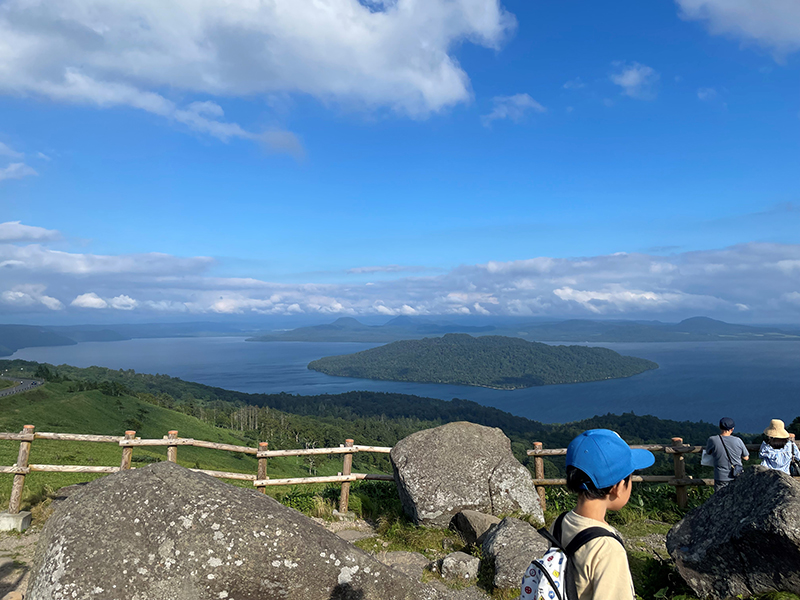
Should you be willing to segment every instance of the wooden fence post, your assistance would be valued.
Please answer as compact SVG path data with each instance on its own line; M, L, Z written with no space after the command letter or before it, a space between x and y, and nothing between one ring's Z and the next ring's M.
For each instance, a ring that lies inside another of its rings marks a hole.
M542 456L535 456L534 460L535 470L535 475L536 479L544 479L544 464ZM543 513L546 509L546 488L543 486L536 486L540 501L541 506ZM540 450L544 447L542 442L534 442L534 450Z
M686 478L686 468L684 455L682 452L673 454L675 478L679 480ZM679 485L676 488L676 501L680 509L685 509L688 505L688 487ZM679 437L672 437L672 447L679 447L683 445L683 439Z
M265 457L258 458L257 479L260 480L267 480L267 458ZM259 452L264 452L268 451L268 442L260 442L259 445ZM266 486L258 486L257 489L260 493L266 494Z
M348 511L350 487L350 482L343 482L341 486L341 490L339 506L339 512L345 515ZM353 456L351 452L347 454L344 454L342 475L351 475ZM345 447L352 447L354 444L354 439L345 439Z
M123 446L122 451L122 456L120 468L122 470L127 470L131 468L132 457L133 447L127 446ZM132 430L125 431L124 440L134 440L136 432Z
M14 476L9 504L9 514L18 514L20 511L21 500L24 486L25 477L25 473L17 473ZM16 466L21 467L28 467L29 458L31 445L30 441L22 440L20 444ZM34 434L34 425L25 425L21 434Z
M169 445L167 448L167 460L170 462L177 463L177 445ZM168 432L168 440L177 440L178 436L178 430L172 430Z

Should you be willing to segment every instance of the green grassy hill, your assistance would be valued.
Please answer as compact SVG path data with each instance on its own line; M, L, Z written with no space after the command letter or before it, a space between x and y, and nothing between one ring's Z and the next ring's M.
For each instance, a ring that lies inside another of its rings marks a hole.
M256 447L257 441L245 435L204 422L198 418L151 404L129 395L109 396L98 390L69 392L74 383L46 383L38 389L0 399L0 431L19 432L26 423L34 425L37 431L114 435L123 435L126 429L134 428L139 436L145 438L162 438L169 430L177 429L180 436L217 442ZM119 466L122 449L115 444L37 440L32 443L30 464L100 465ZM188 447L178 447L178 463L186 467L256 474L257 460L251 455ZM34 494L46 484L52 489L96 478L93 474L36 473L27 476L25 486L28 494ZM269 476L273 478L309 476L308 460L297 457L269 459L268 468ZM133 467L166 459L166 447L135 448L133 452ZM19 442L0 441L0 465L11 465L16 462ZM319 460L315 466L318 475L331 475L341 470L341 459ZM8 500L13 475L0 475L0 510ZM271 487L270 494L286 491ZM230 482L249 487L249 482Z

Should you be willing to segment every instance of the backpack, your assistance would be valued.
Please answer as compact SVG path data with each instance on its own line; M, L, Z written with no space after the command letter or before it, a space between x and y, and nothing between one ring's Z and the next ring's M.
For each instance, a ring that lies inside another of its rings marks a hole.
M567 513L560 514L555 522L552 535L546 528L538 529L539 534L549 541L551 546L542 558L533 560L523 576L519 600L578 600L573 573L575 569L574 560L574 553L591 540L601 537L612 537L623 543L617 535L603 527L591 527L580 531L566 547L562 547L561 540L563 521Z

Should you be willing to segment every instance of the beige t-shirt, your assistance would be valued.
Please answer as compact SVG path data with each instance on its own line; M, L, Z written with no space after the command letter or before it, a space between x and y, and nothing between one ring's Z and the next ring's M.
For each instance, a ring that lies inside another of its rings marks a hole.
M635 595L626 552L623 546L615 539L608 537L599 537L588 542L575 553L574 561L575 565L574 575L579 600L634 600ZM565 548L579 532L590 527L602 527L618 535L617 531L609 525L570 511L564 518L562 526L562 544Z

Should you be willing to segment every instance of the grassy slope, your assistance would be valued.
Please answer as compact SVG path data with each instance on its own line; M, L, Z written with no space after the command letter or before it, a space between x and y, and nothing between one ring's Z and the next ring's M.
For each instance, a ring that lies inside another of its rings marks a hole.
M14 382L9 380L0 378L0 390L10 387L14 385Z
M130 396L108 397L97 391L69 393L66 384L50 383L36 390L0 399L0 431L19 432L24 424L34 424L38 431L122 435L128 419L137 419L143 424L136 435L145 438L162 438L170 429L177 429L182 437L255 447L255 443L230 431L212 426L190 416L146 403ZM30 462L36 464L120 465L121 450L116 444L36 440L32 446ZM179 446L178 461L182 466L256 474L257 464L255 457L227 452ZM79 482L91 480L97 476L85 474L34 473L26 478L26 492L33 495L46 484L53 489ZM270 459L267 470L272 478L309 475L301 457ZM134 467L166 458L166 448L136 448L133 453ZM0 465L15 464L19 446L18 442L0 441ZM0 475L0 508L9 499L12 475ZM338 461L331 461L320 467L318 475L334 474L342 468ZM249 482L235 482L247 486Z

